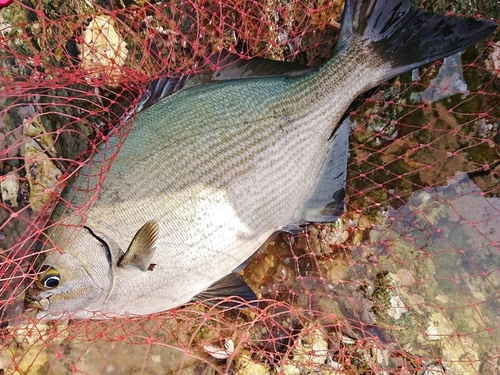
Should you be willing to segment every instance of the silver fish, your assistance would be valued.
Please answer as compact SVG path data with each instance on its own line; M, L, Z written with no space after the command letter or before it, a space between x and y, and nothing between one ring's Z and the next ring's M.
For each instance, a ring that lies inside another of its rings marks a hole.
M100 319L114 316L145 315L171 309L195 299L240 296L247 301L256 300L255 294L234 271L242 264L277 230L292 230L303 223L334 221L342 211L347 160L348 130L345 124L336 130L338 122L353 99L361 93L392 77L416 67L462 50L489 35L497 26L492 21L436 15L412 8L408 0L354 0L346 2L340 35L331 60L314 72L269 77L236 79L186 88L148 103L137 116L129 136L120 148L124 135L119 128L101 145L64 196L79 206L88 201L87 190L97 188L100 194L86 215L71 215L60 206L55 214L59 224L49 231L50 240L63 252L53 252L40 268L41 274L28 292L27 303L38 308L36 316L43 319L55 319L63 317ZM103 184L99 180L102 166L119 151Z

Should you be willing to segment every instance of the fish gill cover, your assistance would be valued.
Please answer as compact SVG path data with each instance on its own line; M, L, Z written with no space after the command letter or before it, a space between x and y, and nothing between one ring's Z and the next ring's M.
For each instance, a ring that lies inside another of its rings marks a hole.
M159 374L498 374L500 363L500 197L500 38L498 32L459 55L399 76L364 95L350 106L350 144L345 213L335 224L308 224L303 234L278 236L265 248L258 251L239 272L259 298L259 307L245 309L223 308L196 301L162 314L131 319L36 322L24 308L25 290L36 281L49 239L43 235L43 229L55 224L48 219L60 193L114 127L131 127L125 121L153 78L209 71L256 56L317 67L328 58L339 30L343 1L210 1L196 0L163 2L133 1L27 1L1 2L0 19L0 281L1 342L0 367L4 374L128 373ZM500 19L497 1L455 2L442 8L437 1L413 4L438 12ZM58 203L69 212L84 213L97 196L96 188L71 193L86 196L85 204L75 205L70 197ZM95 178L100 186L113 158ZM236 54L237 60L225 59L226 53Z

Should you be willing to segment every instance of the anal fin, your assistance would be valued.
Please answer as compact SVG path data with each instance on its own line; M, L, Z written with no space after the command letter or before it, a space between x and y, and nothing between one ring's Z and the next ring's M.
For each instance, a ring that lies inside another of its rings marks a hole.
M350 117L347 117L336 130L330 142L329 149L314 189L308 199L303 206L301 214L295 224L303 224L309 222L334 222L344 211L345 188L346 180L349 142L349 131Z
M248 303L249 305L256 306L257 302L257 297L253 291L239 275L235 273L231 273L213 284L208 288L194 297L193 300L209 304L214 304L218 303L218 306L225 307L246 307L236 301L224 301L219 303L213 299L224 299L233 296L238 296Z

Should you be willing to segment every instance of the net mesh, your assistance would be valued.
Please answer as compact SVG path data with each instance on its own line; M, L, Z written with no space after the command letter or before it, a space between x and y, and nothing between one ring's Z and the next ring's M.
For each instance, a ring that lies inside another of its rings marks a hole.
M58 321L46 323L20 319L25 291L36 275L34 265L46 240L41 233L63 187L106 138L111 127L128 126L122 119L140 98L150 80L161 76L218 69L225 62L217 57L225 50L244 58L258 56L316 66L327 58L336 39L343 5L341 1L295 1L192 0L165 2L131 1L27 1L0 2L0 100L0 229L1 327L0 368L6 374L124 373L163 374L498 374L500 366L500 202L498 198L500 173L500 36L497 30L489 40L470 48L466 52L393 79L357 99L350 108L351 129L347 187L347 211L338 222L326 225L309 224L300 236L279 236L251 259L241 274L260 298L259 309L222 308L197 302L151 317L102 321ZM415 4L435 11L500 19L497 1L477 1L446 4L432 1ZM70 200L61 202L76 213L89 207L75 207ZM88 201L95 199L95 189L88 187ZM112 158L97 178L101 183Z

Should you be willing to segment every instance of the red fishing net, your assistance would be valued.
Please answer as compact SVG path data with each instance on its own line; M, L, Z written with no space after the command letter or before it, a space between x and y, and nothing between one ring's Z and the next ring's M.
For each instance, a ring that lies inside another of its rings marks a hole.
M242 59L258 56L316 66L329 56L337 35L342 11L342 1L242 1L193 0L165 2L131 1L16 1L0 10L0 229L1 327L0 368L3 374L132 374L499 374L500 362L500 145L500 36L498 32L465 52L405 74L369 92L350 107L350 156L348 168L346 213L335 224L321 225L311 224L298 236L279 237L251 259L241 274L260 298L259 309L226 309L197 302L154 316L127 320L38 322L28 318L22 319L24 292L35 277L34 265L46 240L42 233L62 189L100 142L105 142L111 127L124 126L123 117L142 95L149 81L160 76L217 69L224 64L224 52L234 53ZM436 11L500 19L498 4L492 1L454 2L445 9L433 1L416 4ZM74 211L85 210L68 202L62 202ZM89 200L95 199L95 191L89 188Z

